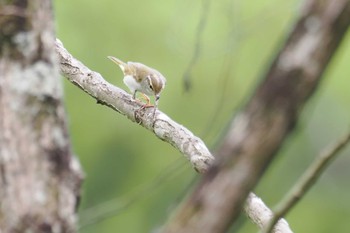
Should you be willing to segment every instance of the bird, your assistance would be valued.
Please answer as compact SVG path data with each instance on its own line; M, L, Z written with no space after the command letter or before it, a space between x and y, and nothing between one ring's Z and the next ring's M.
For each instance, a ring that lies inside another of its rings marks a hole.
M161 93L164 88L166 83L166 79L160 72L153 68L147 66L141 63L128 61L129 62L124 62L118 58L111 56L106 57L119 66L122 71L124 75L123 81L125 85L129 88L132 94L133 99L136 99L136 93L140 92L146 100L148 102L140 108L143 109L149 107L154 107L154 111L153 116L155 115L155 112L158 107L158 103ZM148 96L155 96L155 106L151 105L150 98Z

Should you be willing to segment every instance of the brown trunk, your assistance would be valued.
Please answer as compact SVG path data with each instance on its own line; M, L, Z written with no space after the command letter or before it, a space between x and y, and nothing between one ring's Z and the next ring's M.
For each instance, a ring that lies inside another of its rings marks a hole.
M250 191L254 188L286 138L292 131L297 121L300 111L308 99L314 92L329 61L334 54L350 24L350 4L348 0L306 0L298 20L288 39L269 69L264 79L248 103L232 122L226 136L217 150L215 163L204 176L192 193L182 204L178 211L163 229L162 233L174 233L178 232L187 233L193 232L210 233L218 233L225 232L237 218L241 212L242 206Z

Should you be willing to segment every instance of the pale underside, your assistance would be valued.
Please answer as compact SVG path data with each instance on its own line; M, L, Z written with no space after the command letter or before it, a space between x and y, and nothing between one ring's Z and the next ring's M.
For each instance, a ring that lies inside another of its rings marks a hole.
M136 90L137 91L141 92L147 95L152 96L154 95L154 92L148 88L148 84L144 81L147 81L145 80L142 82L137 82L134 77L130 75L126 75L123 80L126 86L128 86L133 95L134 94ZM147 85L147 87L143 87L143 85Z

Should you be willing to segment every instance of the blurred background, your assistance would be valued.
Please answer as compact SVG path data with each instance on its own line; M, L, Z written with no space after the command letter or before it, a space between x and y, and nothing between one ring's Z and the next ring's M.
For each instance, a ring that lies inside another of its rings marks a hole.
M71 54L91 69L102 74L107 81L128 91L122 80L122 73L106 56L111 55L126 61L137 61L158 69L167 79L167 85L160 100L159 109L203 139L210 149L214 150L230 119L245 103L259 83L292 27L301 6L300 0L280 1L275 0L257 1L227 0L214 1L156 0L139 1L105 0L100 1L84 0L55 0L55 12L57 35ZM69 127L74 151L80 160L86 176L82 191L82 201L80 207L81 233L106 232L155 232L164 222L199 176L179 152L141 127L108 108L97 104L95 100L64 79L65 101L69 119ZM316 93L304 108L296 130L287 140L255 191L270 207L275 205L310 163L319 151L349 130L350 116L349 102L350 98L349 84L350 39L348 34L332 60ZM286 217L294 232L348 232L350 215L349 182L350 149L343 151L308 194ZM257 228L242 216L239 226L234 227L231 232L256 232ZM185 72L190 78L191 88L185 93L184 76Z

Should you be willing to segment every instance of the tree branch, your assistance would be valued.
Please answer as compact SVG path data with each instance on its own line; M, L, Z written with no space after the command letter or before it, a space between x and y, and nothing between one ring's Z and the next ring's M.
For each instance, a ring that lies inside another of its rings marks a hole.
M295 184L277 206L272 217L264 231L261 232L266 233L270 233L276 223L281 217L285 216L287 212L293 208L298 202L316 182L321 175L323 171L327 168L330 163L349 142L350 140L350 133L348 133L341 138L335 143L331 145L324 149L309 167Z
M270 221L273 217L273 213L264 203L261 199L251 192L248 196L248 197L244 206L244 210L248 216L252 221L254 223L260 228L258 229L265 229L268 225ZM275 233L293 233L288 224L286 220L280 217L274 228L272 232Z
M153 119L153 109L146 108L140 110L142 104L132 99L131 96L121 89L105 81L99 73L92 71L71 55L57 38L56 43L56 51L59 56L61 73L71 82L97 100L98 103L103 104L113 109L126 116L131 120L138 123L155 134L160 139L169 143L181 152L189 160L196 171L203 173L208 169L209 165L213 162L214 158L202 140L194 135L189 130L172 120L158 109Z
M56 43L56 51L59 57L61 73L71 82L97 100L97 102L105 105L128 117L132 121L136 122L135 116L134 112L140 108L141 104L131 98L131 96L121 89L112 85L105 81L99 73L92 71L75 58L64 48L62 43L57 38ZM165 114L157 110L155 119L155 123L152 123L152 118L153 111L151 110L141 115L140 122L144 127L152 131L161 139L166 141L175 147L189 159L195 169L202 173L206 172L209 168L210 164L214 162L214 157L210 153L205 144L188 130L182 126L168 118ZM266 223L261 224L261 219L270 219L272 211L254 194L251 194L251 198L246 201L246 212L250 219L259 227L265 227ZM282 231L287 233L291 232L284 220L277 223L284 225L279 228L288 230ZM96 219L102 217L97 215ZM261 211L263 209L266 211Z

